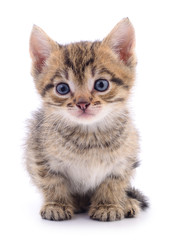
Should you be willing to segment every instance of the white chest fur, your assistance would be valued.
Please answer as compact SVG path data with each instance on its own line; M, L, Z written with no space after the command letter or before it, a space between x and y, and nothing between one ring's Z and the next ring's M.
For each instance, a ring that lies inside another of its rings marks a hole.
M99 159L97 155L96 159L84 157L82 155L82 158L74 159L68 159L68 161L59 161L56 159L51 160L51 167L57 171L58 171L65 175L69 181L71 185L70 187L72 192L86 193L89 190L91 190L95 188L101 183L105 180L105 178L111 175L112 174L117 176L121 174L122 174L125 169L125 158L120 158L115 159L108 156L108 158Z
M105 166L105 164L99 164L93 165L95 164L89 164L87 167L86 164L83 164L79 166L73 166L73 167L66 170L66 173L71 182L71 185L72 191L81 192L87 192L87 191L92 189L99 185L106 177L112 173L113 167L112 165L108 166Z

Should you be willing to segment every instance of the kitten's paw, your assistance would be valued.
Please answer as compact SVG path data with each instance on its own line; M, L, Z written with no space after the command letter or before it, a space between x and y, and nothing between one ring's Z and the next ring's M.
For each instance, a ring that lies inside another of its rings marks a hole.
M65 204L55 203L46 203L42 208L40 212L41 217L44 219L56 221L67 220L71 219L73 215L73 210L71 206L63 205Z
M140 211L141 207L140 209L140 203L135 199L128 198L126 204L126 206L124 212L126 218L129 218L136 217Z
M120 220L124 218L124 213L123 209L119 206L112 204L108 204L110 205L98 205L94 207L90 207L89 214L90 218L95 220L104 221L111 221Z

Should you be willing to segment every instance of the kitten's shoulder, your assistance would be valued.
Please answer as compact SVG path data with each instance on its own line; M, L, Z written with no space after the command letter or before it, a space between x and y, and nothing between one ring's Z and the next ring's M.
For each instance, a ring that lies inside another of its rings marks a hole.
M40 108L36 110L33 112L32 111L31 117L32 118L28 119L28 125L27 123L28 128L33 128L35 130L39 129L43 122L45 118L45 113L43 109L44 108Z
M43 109L40 108L32 113L31 116L27 121L27 134L25 143L26 143L27 148L29 148L33 146L33 145L37 145L38 140L40 137L42 130L43 123L45 118L45 114Z

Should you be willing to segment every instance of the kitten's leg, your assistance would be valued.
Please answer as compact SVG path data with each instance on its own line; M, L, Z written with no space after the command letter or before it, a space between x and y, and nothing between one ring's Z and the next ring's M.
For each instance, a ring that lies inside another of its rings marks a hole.
M64 220L71 219L72 216L74 211L72 203L72 199L68 189L67 182L65 178L61 175L57 175L53 176L46 178L48 179L44 179L41 185L41 188L43 191L44 198L45 200L41 210L40 213L43 219L54 220Z
M127 198L126 192L125 190L127 186L128 182L127 181L120 178L114 178L110 177L105 180L96 190L91 200L91 205L89 211L89 216L93 219L103 221L110 221L119 220L123 218L124 218L125 212L124 214L125 205Z

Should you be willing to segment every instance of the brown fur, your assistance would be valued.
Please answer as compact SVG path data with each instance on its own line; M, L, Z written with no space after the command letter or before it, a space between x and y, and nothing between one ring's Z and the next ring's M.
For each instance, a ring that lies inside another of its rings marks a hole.
M34 182L44 195L44 204L41 210L41 216L46 219L53 220L59 220L70 219L74 213L88 210L91 218L102 221L110 221L117 220L127 217L133 217L138 214L142 205L142 201L147 206L145 199L141 195L131 194L130 180L138 163L137 158L138 148L138 135L132 123L127 107L127 100L135 79L135 70L136 60L134 52L134 35L133 28L128 19L124 19L102 42L81 42L63 46L56 43L52 40L38 27L34 27L30 42L31 45L30 50L33 63L32 75L33 75L37 89L43 100L43 105L41 109L36 112L30 123L29 132L26 147L27 168ZM89 103L93 111L103 108L109 107L114 110L98 121L91 124L77 123L66 117L61 111L71 112L76 108L76 104L81 101ZM130 28L127 36L131 35L131 40L125 43L129 49L121 42L122 48L116 46L112 47L111 45L117 38L117 29L121 27ZM98 93L93 87L90 91L91 80L106 79L111 83L109 88L106 92ZM75 85L75 89L70 91L69 96L60 95L55 93L55 86L61 82ZM44 40L39 43L39 38Z

